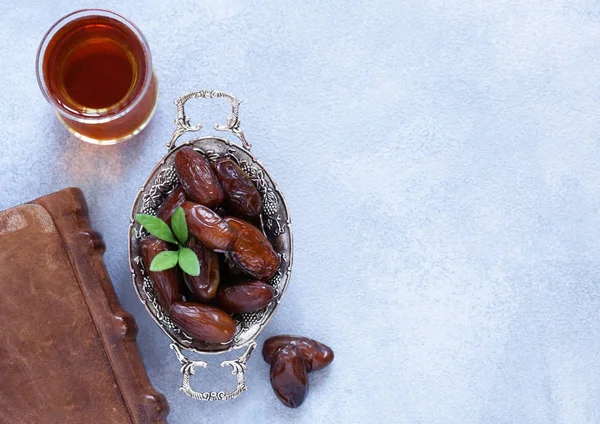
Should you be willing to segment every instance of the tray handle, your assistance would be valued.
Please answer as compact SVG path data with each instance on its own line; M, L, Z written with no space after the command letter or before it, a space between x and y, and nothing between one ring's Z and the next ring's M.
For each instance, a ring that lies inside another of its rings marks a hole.
M197 392L192 389L190 385L190 381L191 375L194 375L196 366L207 368L208 364L203 361L193 361L182 354L179 348L176 344L172 343L169 347L174 350L178 360L182 366L180 371L183 375L182 387L179 389L187 395L197 400L208 401L230 400L235 398L248 389L245 382L246 363L257 344L253 342L248 345L244 354L234 360L221 362L221 367L231 366L232 370L232 374L236 376L237 380L237 387L232 391L228 393L223 391L217 392Z
M190 125L190 117L185 114L184 104L191 98L203 98L207 99L222 98L226 98L230 100L232 107L232 113L227 119L226 125L214 124L214 129L220 131L230 131L241 140L243 147L247 150L251 150L251 144L248 143L240 127L239 114L239 106L241 101L236 98L232 95L221 91L205 90L201 90L186 94L174 102L177 108L177 118L175 121L176 128L170 141L166 147L170 150L174 148L177 140L180 136L187 132L199 131L203 127L201 124L195 125Z

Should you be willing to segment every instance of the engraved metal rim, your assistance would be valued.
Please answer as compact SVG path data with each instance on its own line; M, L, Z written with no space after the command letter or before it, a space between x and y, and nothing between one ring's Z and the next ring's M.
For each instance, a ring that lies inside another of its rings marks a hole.
M230 400L236 398L248 389L245 379L245 375L247 368L246 364L252 352L256 347L256 342L252 341L247 346L246 352L236 359L232 360L226 360L221 362L221 369L229 365L232 369L231 374L235 376L237 380L237 385L235 389L229 392L222 391L200 392L195 391L191 386L191 376L195 374L196 367L207 368L208 364L204 361L197 361L191 360L181 353L179 346L173 343L169 347L175 351L176 356L181 366L180 372L182 373L182 385L179 390L195 400L208 401Z
M169 338L174 343L183 349L195 352L201 354L221 354L247 346L252 343L262 332L273 316L278 305L284 297L291 277L291 273L293 266L293 235L288 205L283 194L267 169L249 150L226 139L221 137L211 136L202 136L185 142L176 147L172 148L156 165L152 170L141 188L138 192L134 201L130 215L130 222L128 230L128 246L129 266L133 284L139 300L143 303L146 310L154 321ZM167 159L183 147L193 145L209 140L217 140L242 151L250 157L254 163L258 165L267 176L273 185L273 189L277 192L282 201L282 204L287 214L287 219L286 226L288 227L289 235L288 264L284 287L278 299L274 308L256 333L249 339L243 343L239 344L234 343L230 346L221 350L215 350L207 351L184 345L174 338L164 327L152 311L144 298L140 292L136 279L135 269L133 267L134 259L132 255L132 247L131 242L135 224L134 217L136 212L135 207L138 201L161 166L165 165Z

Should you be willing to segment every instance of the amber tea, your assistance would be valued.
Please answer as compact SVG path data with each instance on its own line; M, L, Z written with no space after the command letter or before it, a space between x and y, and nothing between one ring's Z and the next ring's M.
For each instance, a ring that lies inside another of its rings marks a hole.
M150 119L156 103L157 89L152 70L150 51L142 34L133 24L122 17L111 12L100 10L84 10L69 15L57 22L45 36L38 54L38 80L45 96L55 106L59 117L70 131L83 140L103 144L112 144L128 138L141 131Z

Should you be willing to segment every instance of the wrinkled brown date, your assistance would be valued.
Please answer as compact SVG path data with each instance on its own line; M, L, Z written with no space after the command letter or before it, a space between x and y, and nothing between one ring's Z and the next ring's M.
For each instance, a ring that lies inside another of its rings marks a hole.
M194 251L199 259L200 267L200 275L194 276L184 273L184 279L187 286L197 300L202 302L206 302L213 298L217 295L217 291L220 281L219 259L218 254L209 250L193 238L188 239L187 247Z
M265 341L262 352L264 360L268 363L271 363L273 357L277 350L288 345L292 345L299 349L306 362L307 372L315 371L323 369L332 362L334 358L334 354L331 348L324 344L309 338L289 335L280 335L269 338Z
M176 209L184 203L187 199L185 191L182 186L178 186L168 195L159 208L157 216L164 221L170 226L172 216Z
M258 279L266 279L272 277L278 270L280 263L279 258L268 240L259 229L237 218L229 217L224 220L236 233L236 238L231 248L231 257L235 262L239 266L247 273Z
M244 230L252 230L262 235L262 232L255 226L246 221L239 218L229 216L224 218L233 231L238 232Z
M184 202L182 205L186 217L189 233L210 250L225 251L229 250L232 246L236 237L235 233L225 220L207 207L189 202Z
M173 303L181 298L181 274L177 268L172 268L164 271L156 272L150 271L150 265L155 256L164 251L168 250L168 246L165 241L155 238L145 238L140 243L140 247L142 255L142 259L148 274L153 283L160 304L168 311Z
M174 163L176 172L180 182L190 198L196 202L209 207L215 207L222 203L224 199L224 193L220 184L207 159L197 152L191 147L184 147L177 152Z
M274 289L269 285L260 281L249 281L239 283L221 290L218 296L218 305L228 312L233 313L246 313L255 311L263 308L267 306L273 298L275 293Z
M246 216L256 216L260 214L262 209L262 200L259 193L249 177L236 163L229 159L224 158L216 161L212 166L223 189L231 205L236 212Z
M309 382L305 362L299 349L292 345L288 345L279 349L275 354L272 359L270 370L270 378L271 384L275 393L282 403L287 406L293 408L299 407L303 402L308 392Z
M198 340L213 343L224 343L232 340L235 333L236 327L234 322L230 315L218 308L209 305L205 305L197 303L178 301L174 303L170 313L171 320L189 335Z
M226 252L223 256L221 262L221 274L223 279L227 279L227 282L232 283L238 282L243 279L247 279L247 277L243 270L230 258L230 254Z

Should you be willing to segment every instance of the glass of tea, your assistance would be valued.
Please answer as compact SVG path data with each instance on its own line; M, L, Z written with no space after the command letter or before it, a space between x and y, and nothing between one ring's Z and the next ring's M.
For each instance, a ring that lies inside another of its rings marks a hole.
M132 22L113 12L96 9L86 9L69 14L55 23L45 35L38 50L36 68L38 82L45 97L54 107L59 118L69 131L82 140L98 144L114 144L125 140L140 132L148 123L154 111L157 100L157 85L153 71L150 49L142 33Z

